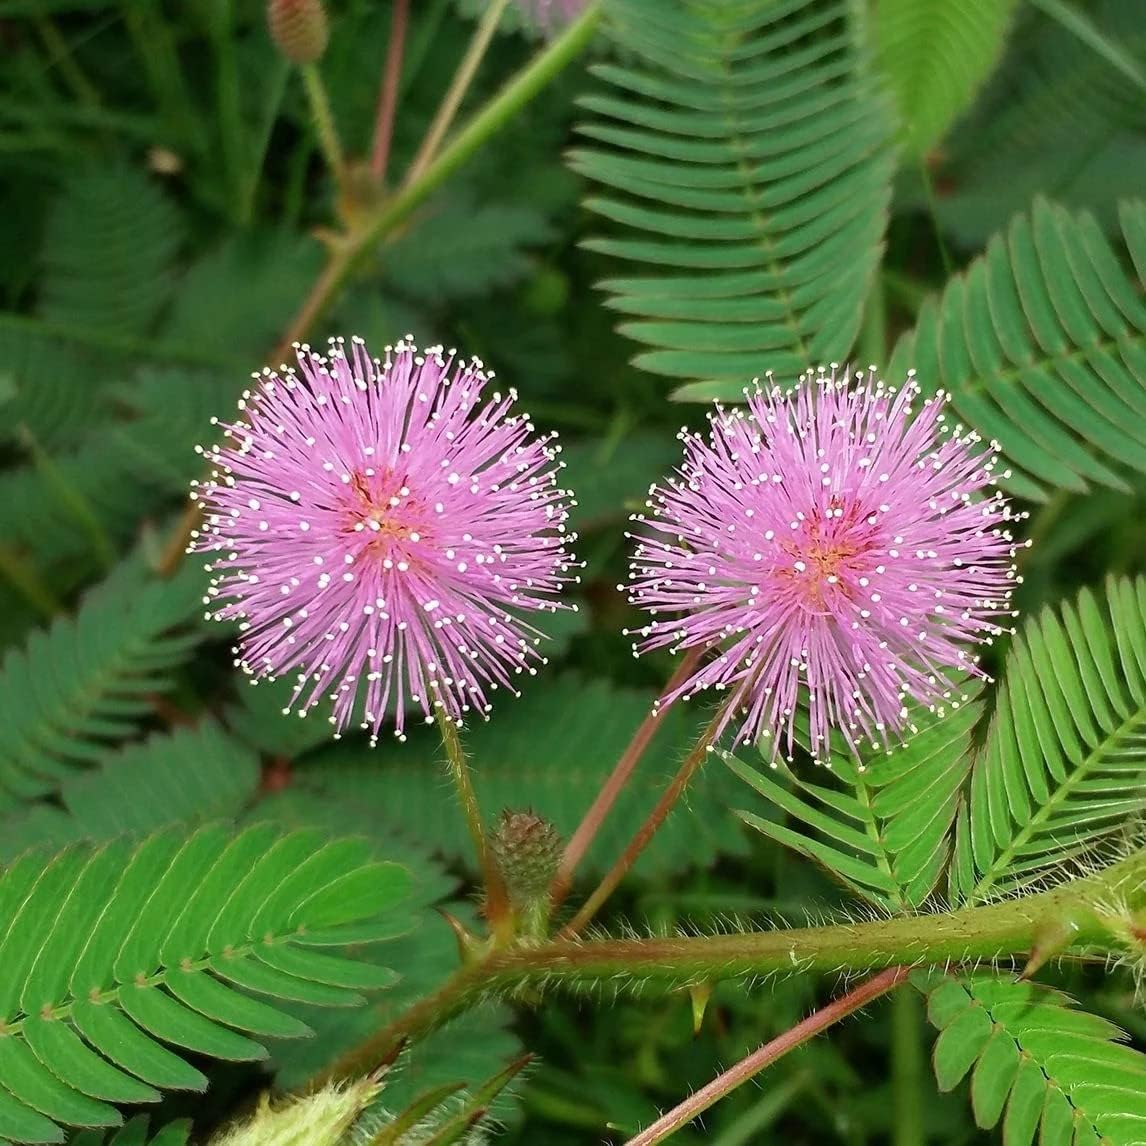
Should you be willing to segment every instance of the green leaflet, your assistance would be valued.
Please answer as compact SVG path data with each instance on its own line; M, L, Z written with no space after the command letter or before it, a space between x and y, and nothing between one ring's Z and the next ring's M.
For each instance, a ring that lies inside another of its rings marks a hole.
M189 1140L191 1126L189 1120L183 1119L158 1127L153 1135L149 1135L149 1118L145 1115L140 1115L128 1121L119 1131L107 1134L97 1131L83 1131L69 1138L69 1146L185 1146Z
M178 212L152 179L137 169L122 164L79 171L69 179L48 217L41 255L43 264L41 314L59 323L123 334L144 334L168 298L174 282L173 259L183 237Z
M414 230L387 245L384 270L392 290L422 303L439 303L445 299L468 299L512 284L522 279L530 269L529 251L552 239L554 233L542 213L526 203L476 203L465 195L432 203Z
M581 100L596 118L579 129L594 145L571 152L570 165L612 193L589 200L586 206L617 225L608 236L588 240L590 249L649 268L654 275L605 280L610 306L630 318L619 329L644 347L634 362L650 372L692 382L677 391L678 398L739 400L744 384L767 370L792 379L811 364L844 359L852 346L881 249L893 169L891 109L860 62L845 3L790 0L764 5L748 0L702 0L688 5L664 0L618 0L609 7L611 35L632 61L593 69L613 90Z
M126 541L137 533L139 518L186 494L187 483L203 469L194 446L209 442L215 435L209 419L231 415L243 377L158 367L144 370L130 383L104 394L120 415L74 449L51 457L54 480L48 482L33 464L0 473L0 536L45 564L71 562L90 556L91 542L83 528L77 528L77 501L113 541Z
M1118 201L1142 192L1145 153L1140 134L1142 91L1072 32L1031 4L1020 5L1006 57L985 91L944 142L940 177L948 191L937 202L937 217L945 230L967 249L977 249L1048 188L1066 205L1091 209L1107 234L1117 227ZM1099 30L1141 68L1146 67L1146 30L1136 6L1113 0L1100 0L1083 6Z
M1059 992L1031 983L988 974L952 977L919 975L914 980L928 995L928 1018L941 1031L932 1056L940 1090L951 1090L970 1074L970 1095L976 1124L987 1130L1002 1121L1002 1146L1029 1146L1036 1138L1048 1146L1103 1142L1112 1146L1128 1146L1142 1141L1142 1127L1146 1114L1146 1055L1120 1044L1125 1033L1104 1019L1073 1009L1071 1000Z
M157 1100L155 1087L200 1089L206 1080L164 1044L234 1061L266 1057L266 1049L250 1035L286 1038L309 1034L307 1026L269 1002L252 998L233 986L251 968L250 988L273 999L305 997L339 1003L362 1002L358 991L388 986L397 976L384 966L344 958L306 944L309 932L391 916L409 896L409 873L398 864L372 861L366 843L304 830L288 833L263 823L236 834L215 824L192 832L172 830L137 842L120 838L102 846L75 845L53 856L31 851L0 871L0 959L5 967L0 998L0 1134L27 1141L61 1141L56 1123L113 1127L122 1121L113 1103Z
M965 806L961 808L949 883L953 900L974 902L1014 891L1126 825L1146 807L1146 579L1108 579L1101 595L1084 589L1077 598L1027 620L1008 655L986 739L975 760Z
M858 765L840 737L833 740L830 770L807 767L793 768L778 760L774 768L749 764L726 754L728 766L766 800L765 815L741 809L736 814L757 830L816 862L855 893L889 911L918 909L935 889L951 851L950 834L971 760L972 733L984 707L971 688L934 713L918 709L912 718L916 729L889 753L866 752Z
M911 155L920 157L941 140L954 121L965 111L1000 58L1016 4L1014 0L880 0L868 24L878 62L894 93Z
M886 374L895 379L915 368L925 391L949 390L956 412L986 438L996 439L1013 472L1004 484L1020 496L1044 501L1052 488L1080 492L1096 484L1127 492L1132 475L1146 472L1146 307L1140 298L1146 245L1146 207L1136 202L1122 205L1122 231L1134 261L1138 281L1127 275L1094 218L1086 213L1075 215L1038 198L1031 214L1018 216L962 274L950 280L940 300L925 302L914 331L904 336L896 347Z
M177 822L192 825L216 817L234 817L255 794L260 776L257 758L249 748L224 732L213 720L205 720L196 726L154 736L116 752L107 752L95 769L79 772L63 780L55 794L60 805L38 802L0 819L0 861L33 846L59 846L85 839L108 839L127 832L144 832Z
M24 647L11 650L0 667L0 808L49 793L82 765L96 762L117 742L130 736L152 707L149 697L170 687L173 672L193 651L200 636L187 628L187 622L200 611L201 575L192 565L168 582L152 579L137 558L128 559L86 597L74 617L59 618L49 629L34 632Z

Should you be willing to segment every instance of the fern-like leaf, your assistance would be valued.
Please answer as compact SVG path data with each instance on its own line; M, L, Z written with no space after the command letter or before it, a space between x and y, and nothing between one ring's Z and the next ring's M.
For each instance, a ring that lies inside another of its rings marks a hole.
M77 528L77 502L112 540L126 539L135 533L140 516L154 511L176 495L185 495L187 483L203 469L194 447L210 438L210 416L233 409L242 378L169 369L149 369L111 395L121 416L77 449L52 458L53 479L48 481L34 464L0 475L0 535L44 563L72 561L91 550L90 538L83 528Z
M43 244L42 315L59 322L119 334L144 334L169 297L173 281L173 259L183 236L178 212L156 184L141 171L123 166L104 166L75 174L64 187L49 217Z
M858 330L865 298L880 255L893 167L890 106L858 58L844 2L696 0L619 0L609 8L613 38L640 62L593 69L616 93L590 96L581 103L599 117L579 130L601 146L573 151L571 166L617 194L588 200L588 207L630 231L631 237L592 239L593 250L657 269L656 276L607 280L610 306L633 318L619 329L647 347L634 362L653 373L696 381L677 392L679 397L740 399L744 382L767 369L793 378L811 364L846 357Z
M1001 1121L1003 1146L1029 1146L1036 1138L1044 1146L1079 1146L1083 1144L1130 1146L1142 1143L1146 1121L1146 1055L1120 1044L1126 1035L1107 1020L1074 1009L1069 998L1045 987L989 974L940 979L928 992L928 1016L941 1032L932 1055L940 1090L952 1090L971 1072L971 1101L976 1123L986 1130Z
M965 111L1001 56L1015 6L1015 0L879 0L871 22L877 58L895 94L911 154L920 157L941 140L954 121Z
M200 611L201 575L193 567L168 582L151 578L135 559L126 562L86 597L75 616L58 619L49 629L34 632L24 647L11 650L0 666L0 805L43 796L81 765L98 761L116 741L129 737L151 706L149 697L170 687L173 670L189 656L200 636L185 624Z
M967 696L933 713L921 711L912 722L915 728L893 752L868 752L858 764L839 736L832 741L830 770L813 777L778 762L773 769L760 769L726 754L728 766L782 814L780 818L743 810L736 812L744 821L771 838L818 863L853 892L889 911L911 910L923 904L938 883L950 853L950 832L971 760L971 737L983 705Z
M926 302L915 329L898 343L887 374L897 378L913 367L926 389L949 391L958 414L986 437L996 439L1014 471L1006 481L1015 494L1042 501L1050 487L1085 492L1090 482L1128 491L1127 471L1146 474L1146 306L1141 297L1146 251L1146 205L1126 205L1122 211L1123 231L1138 273L1137 284L1126 274L1094 219L1085 213L1074 216L1040 198L1030 216L1017 216L1004 236L996 236L965 273L950 280L940 302Z
M0 872L0 966L0 1135L21 1142L63 1142L60 1124L95 1127L120 1125L122 1118L115 1105L157 1101L162 1089L204 1089L206 1078L164 1043L213 1057L240 1061L266 1058L264 1045L248 1036L290 1038L310 1033L297 1018L246 993L336 1006L362 1003L360 990L387 987L396 976L384 967L331 955L324 947L386 939L396 933L391 913L407 893L408 874L397 864L370 862L367 844L354 838L329 842L322 832L286 833L262 823L237 834L215 824L191 833L165 831L137 843L123 839L98 847L80 844L52 856L29 852Z
M261 774L256 753L208 719L195 726L153 736L103 757L98 766L64 778L52 802L40 802L0 820L0 861L13 856L32 846L59 847L85 839L106 840L127 832L145 833L177 822L189 827L220 817L236 818L256 794Z
M467 196L439 204L409 233L387 247L384 263L387 280L395 292L424 303L476 297L518 282L530 269L528 250L549 240L554 233L542 213L525 203L475 203Z
M960 812L950 883L953 899L973 902L1014 890L1129 822L1146 807L1146 578L1108 580L1101 600L1085 588L1074 601L1027 620L1008 655L990 726L973 768L967 805Z
M4 390L3 379L11 385L12 395L3 405L3 421L0 425L0 439L18 441L21 430L25 427L42 446L53 449L74 444L90 431L99 414L105 414L101 401L101 384L106 376L106 370L61 341L22 326L6 326L0 323L0 391Z

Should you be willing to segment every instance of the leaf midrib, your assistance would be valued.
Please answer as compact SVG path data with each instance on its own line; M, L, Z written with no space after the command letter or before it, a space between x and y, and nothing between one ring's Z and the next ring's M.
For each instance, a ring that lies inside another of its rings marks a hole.
M759 208L757 202L759 195L757 184L751 173L751 167L743 156L744 146L743 132L739 129L737 112L729 104L729 83L720 85L720 98L724 109L722 116L730 146L737 156L736 169L741 177L741 193L748 209L747 214L759 233L754 243L762 252L768 269L780 283L786 281L787 265L777 260L766 217ZM806 362L810 363L810 349L805 341L799 325L800 314L793 308L790 291L785 286L778 286L774 294L784 309L784 324L791 333L797 353ZM731 78L726 49L732 46L739 46L741 38L728 34L724 39L725 50L719 54L719 65L722 73L727 79Z
M981 902L987 892L1006 872L1008 866L1014 860L1016 850L1028 841L1037 829L1045 824L1051 813L1059 809L1073 792L1076 785L1089 777L1089 773L1111 745L1133 732L1137 724L1146 725L1146 706L1137 709L1124 719L1116 729L1103 738L1070 775L1035 812L1021 829L1013 836L1006 849L1001 853L972 889L967 898L968 903Z
M223 957L239 960L250 957L258 947L288 946L300 935L305 934L305 928L300 925L296 930L280 935L269 935L240 946L229 946L223 951L207 955L197 960L182 962L176 967L166 967L152 975L142 977L136 982L93 992L85 998L74 997L69 1001L46 1009L41 1013L6 1022L0 1018L0 1035L14 1036L20 1034L26 1020L42 1018L55 1021L67 1019L76 1003L89 1001L101 1005L118 1003L120 993L125 985L136 989L163 986L170 971L191 972L205 972L214 960Z
M1070 1105L1072 1109L1084 1118L1099 1140L1104 1143L1110 1141L1100 1131L1093 1117L1075 1101L1070 1090L1048 1074L1047 1068L1037 1055L1028 1050L1023 1044L1020 1037L1004 1023L997 1020L991 1007L980 1000L969 991L967 992L973 1004L982 1008L990 1020L994 1030L1003 1032L1014 1044L1020 1056L1034 1062L1042 1074L1046 1088L1057 1090ZM1007 1101L1009 1102L1012 1091L1008 1088Z

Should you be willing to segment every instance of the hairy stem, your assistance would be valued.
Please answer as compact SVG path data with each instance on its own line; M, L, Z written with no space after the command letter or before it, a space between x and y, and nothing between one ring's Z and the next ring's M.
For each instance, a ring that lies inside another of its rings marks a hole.
M509 0L491 0L481 19L468 48L409 169L406 179L408 184L417 180L428 167L448 130L483 58Z
M700 657L700 650L692 649L686 653L662 691L657 703L644 718L610 775L568 842L550 889L551 906L554 910L565 900L572 885L575 870L595 838L602 824L667 715L667 707L659 706L664 697L672 693L692 672Z
M321 150L331 174L339 184L343 181L345 166L344 156L324 84L316 63L303 64L301 70L308 99Z
M472 781L469 765L454 721L442 706L436 706L435 712L450 772L474 846L478 864L483 876L486 897L485 906L486 916L495 934L501 936L511 924L509 905L504 881L492 857L482 820L479 802Z
M752 1078L784 1055L806 1042L829 1027L901 984L910 972L910 968L899 966L887 969L818 1010L795 1026L759 1048L697 1091L627 1142L625 1146L650 1146L663 1141L693 1120L738 1086Z
M594 986L668 989L686 984L799 972L866 972L894 966L946 966L979 961L1024 960L1038 935L1053 921L1069 918L1075 930L1070 955L1104 957L1114 947L1110 929L1095 904L1119 902L1132 911L1146 907L1146 852L1145 848L1095 874L1035 895L941 914L921 914L876 921L716 936L582 941L559 939L535 946L497 951L479 963L463 968L434 993L337 1060L316 1082L356 1078L367 1072L399 1043L424 1036L484 1000L532 986L587 988Z
M592 919L639 857L672 810L711 750L720 715L719 712L701 735L694 747L685 758L665 791L616 862L590 896L560 933L563 939L577 935Z
M371 154L371 172L379 185L384 184L390 152L408 22L409 0L394 0L391 21L391 27L382 82L380 87Z

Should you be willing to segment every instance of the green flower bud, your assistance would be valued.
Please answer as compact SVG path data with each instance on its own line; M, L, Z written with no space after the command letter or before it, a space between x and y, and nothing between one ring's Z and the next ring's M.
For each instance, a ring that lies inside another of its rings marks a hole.
M531 812L517 812L505 810L490 838L491 850L504 879L511 902L517 908L524 907L547 895L548 886L556 872L562 849L562 840L551 823Z
M267 17L271 38L285 57L297 64L306 64L316 62L325 51L329 37L327 18L322 0L268 0Z

